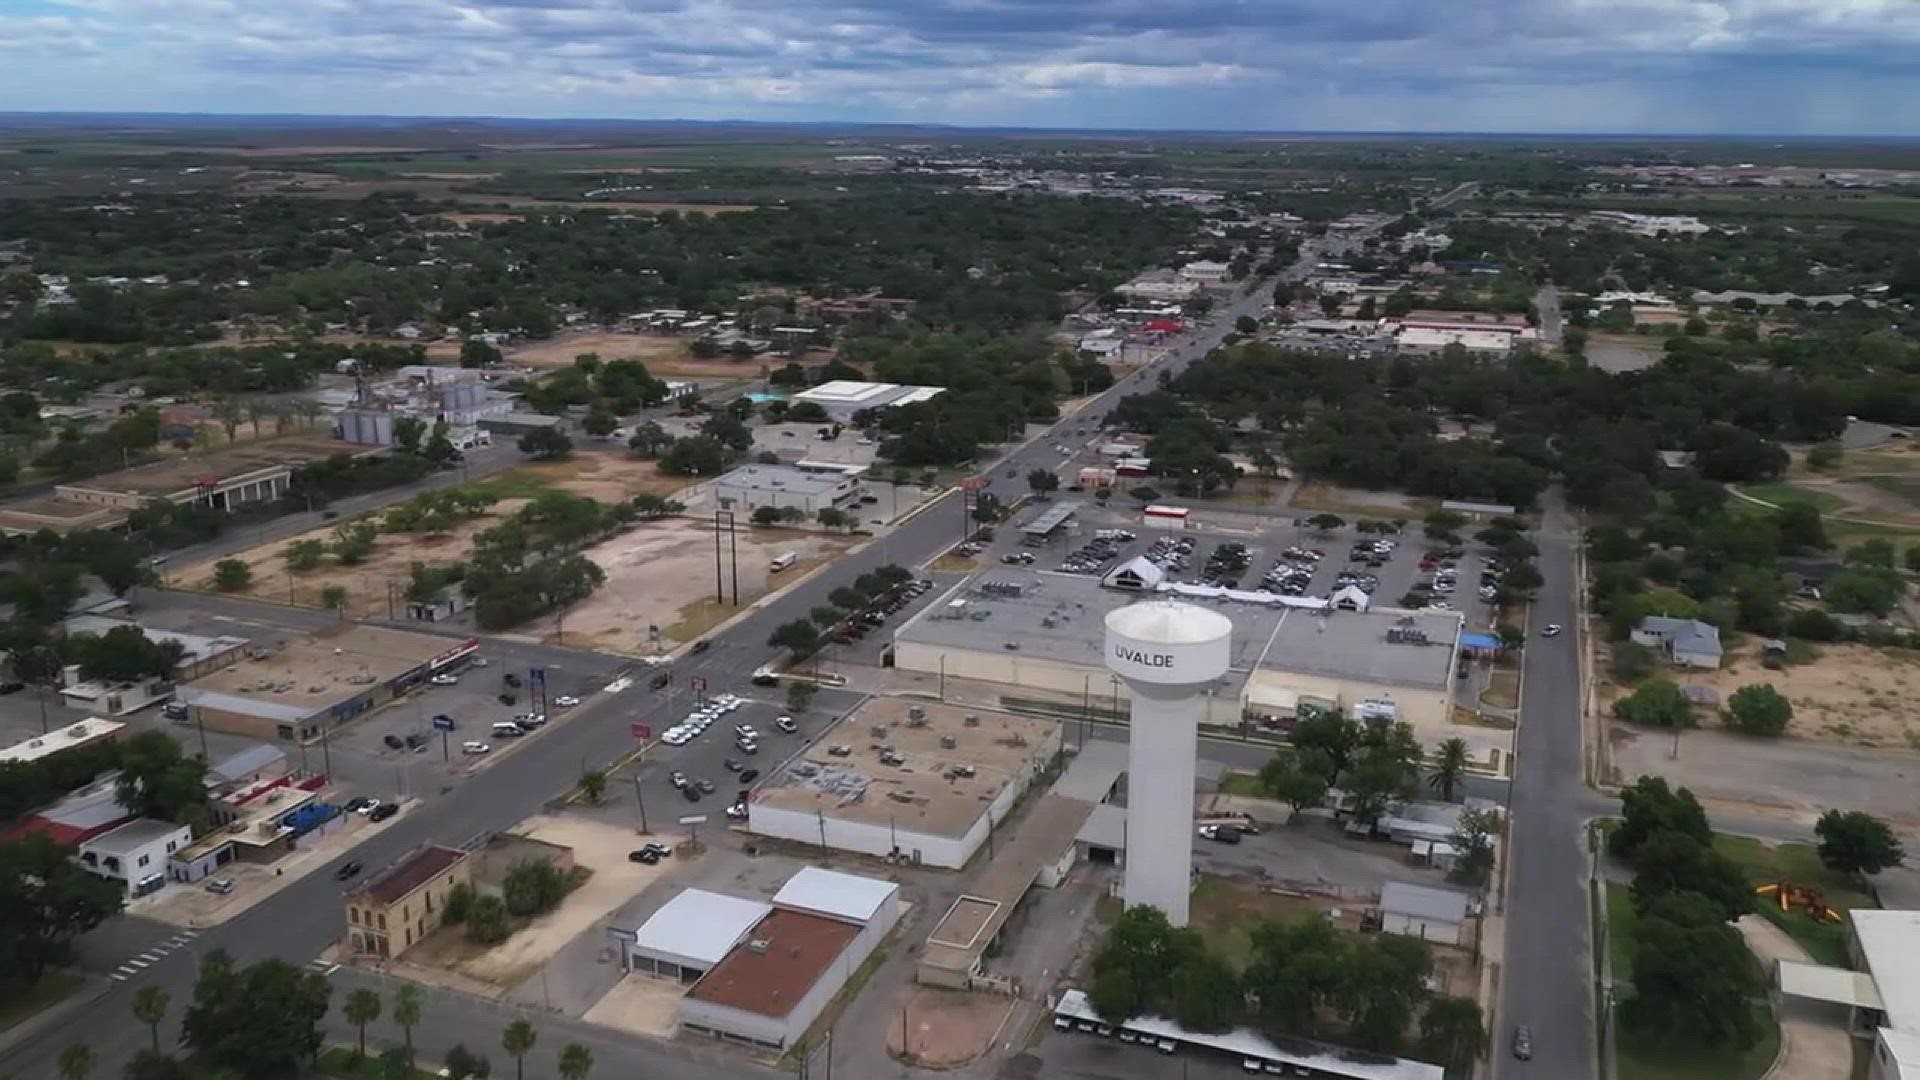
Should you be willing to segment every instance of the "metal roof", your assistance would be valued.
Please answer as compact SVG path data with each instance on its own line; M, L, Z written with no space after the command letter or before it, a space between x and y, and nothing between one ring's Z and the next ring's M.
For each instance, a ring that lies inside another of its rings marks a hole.
M122 825L85 842L83 846L87 850L103 854L128 855L149 844L190 831L184 826L156 819L140 818Z
M1111 794L1119 778L1127 769L1128 747L1123 743L1096 740L1083 745L1073 756L1067 768L1051 789L1053 794L1086 802L1101 803Z
M240 778L277 764L286 758L285 752L278 748L267 744L258 744L228 756L209 768L207 772L217 778L231 780Z
M795 874L774 896L773 904L866 924L898 891L898 885L892 882L808 866Z
M655 912L635 933L634 946L637 951L664 958L690 961L710 967L717 964L773 910L771 904L698 889L687 889L675 896Z
M1783 994L1858 1007L1878 1010L1884 1007L1871 975L1837 967L1783 959L1778 961L1777 978L1779 988Z
M1097 805L1077 834L1076 842L1092 846L1117 850L1124 849L1126 842L1126 808L1115 804L1107 803Z
M1029 523L1022 527L1022 531L1028 535L1045 536L1051 533L1074 516L1081 507L1078 502L1057 503L1044 511Z
M1920 954L1920 911L1855 909L1849 913L1862 956L1873 977L1876 990L1883 1002L1888 1026L1911 1031L1920 1031L1920 967L1912 959Z
M1380 904L1381 911L1386 914L1406 915L1433 922L1442 922L1457 925L1465 921L1470 901L1466 894L1399 882L1388 882L1382 888Z

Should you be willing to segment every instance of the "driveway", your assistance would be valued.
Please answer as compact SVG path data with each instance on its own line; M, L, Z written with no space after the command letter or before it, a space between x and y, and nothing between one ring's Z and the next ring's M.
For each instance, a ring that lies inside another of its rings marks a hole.
M1780 1053L1773 1067L1765 1075L1766 1080L1849 1080L1852 1068L1852 1039L1847 1030L1847 1011L1844 1007L1774 994L1774 1008L1780 1024ZM1756 913L1740 917L1736 924L1749 947L1762 962L1770 981L1779 960L1812 962L1805 950L1776 925Z

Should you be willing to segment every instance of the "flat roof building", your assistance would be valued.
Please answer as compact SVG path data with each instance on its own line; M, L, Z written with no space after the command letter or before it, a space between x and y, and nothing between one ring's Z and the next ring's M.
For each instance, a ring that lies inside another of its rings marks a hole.
M323 727L335 726L385 703L422 682L434 672L472 654L478 643L354 623L342 625L281 643L276 647L256 643L246 660L179 687L175 697L190 709L189 718L212 729L262 738L305 741L319 736Z
M818 906L815 911L789 905L777 894L769 912L721 960L700 976L679 1005L679 1023L684 1032L780 1051L799 1044L821 1014L892 931L900 916L899 886L888 881L815 868L797 874L793 895Z
M755 834L947 868L965 866L1033 780L1042 773L1060 750L1061 727L1052 721L891 697L870 697L754 791L745 828Z
M248 639L228 635L204 636L152 628L127 620L94 615L80 615L68 619L63 626L68 636L83 634L102 636L113 630L125 627L137 628L147 640L156 644L178 644L184 651L175 667L173 675L178 682L191 680L238 662L244 654L248 644Z
M1106 669L1098 630L1106 614L1147 594L1191 600L1227 616L1234 624L1230 670L1212 684L1206 723L1235 726L1248 716L1292 717L1301 705L1374 711L1418 723L1442 724L1451 710L1455 653L1463 621L1459 613L1374 607L1364 611L1336 610L1331 601L1172 583L1144 568L1136 579L1119 580L1136 561L1119 566L1106 584L1095 577L1002 567L981 571L929 605L894 633L895 663L901 670L1007 685L1096 701L1117 711L1127 691Z
M30 762L61 752L116 738L127 726L122 722L99 717L90 717L30 738L0 749L0 764Z
M130 895L145 895L162 887L167 879L168 859L172 854L190 843L193 834L188 826L147 818L138 818L81 842L77 856L79 864L94 874L121 882Z
M825 508L838 508L857 502L861 490L857 476L846 471L809 469L784 465L751 464L738 467L713 481L714 498L720 507L746 513L765 507L794 508L812 515Z
M790 400L794 403L806 402L820 406L832 419L844 423L852 420L856 414L868 410L888 408L925 402L945 392L944 388L938 387L842 380L833 380L794 394Z
M687 889L674 896L635 931L615 934L623 943L623 964L628 971L680 982L692 982L721 962L774 909L770 904L697 889Z

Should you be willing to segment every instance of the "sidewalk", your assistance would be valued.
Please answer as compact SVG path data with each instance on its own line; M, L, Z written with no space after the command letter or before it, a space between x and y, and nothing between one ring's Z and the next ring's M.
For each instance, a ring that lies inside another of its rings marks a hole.
M1772 1068L1765 1075L1763 1080L1850 1080L1853 1059L1852 1040L1847 1030L1846 1010L1784 995L1773 995L1773 1007L1780 1026L1780 1051ZM1778 961L1812 962L1810 957L1798 943L1761 915L1747 914L1735 921L1738 930L1771 976Z

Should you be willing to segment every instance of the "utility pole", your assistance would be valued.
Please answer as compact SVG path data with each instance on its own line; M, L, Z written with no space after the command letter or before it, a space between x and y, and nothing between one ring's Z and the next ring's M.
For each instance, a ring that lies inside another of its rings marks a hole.
M650 834L650 829L648 825L644 800L643 788L640 775L636 774L634 778L634 783L640 818L640 830L643 835Z
M722 573L721 548L719 526L719 511L716 510L714 524L714 560L715 574L716 604L725 604L724 580Z

